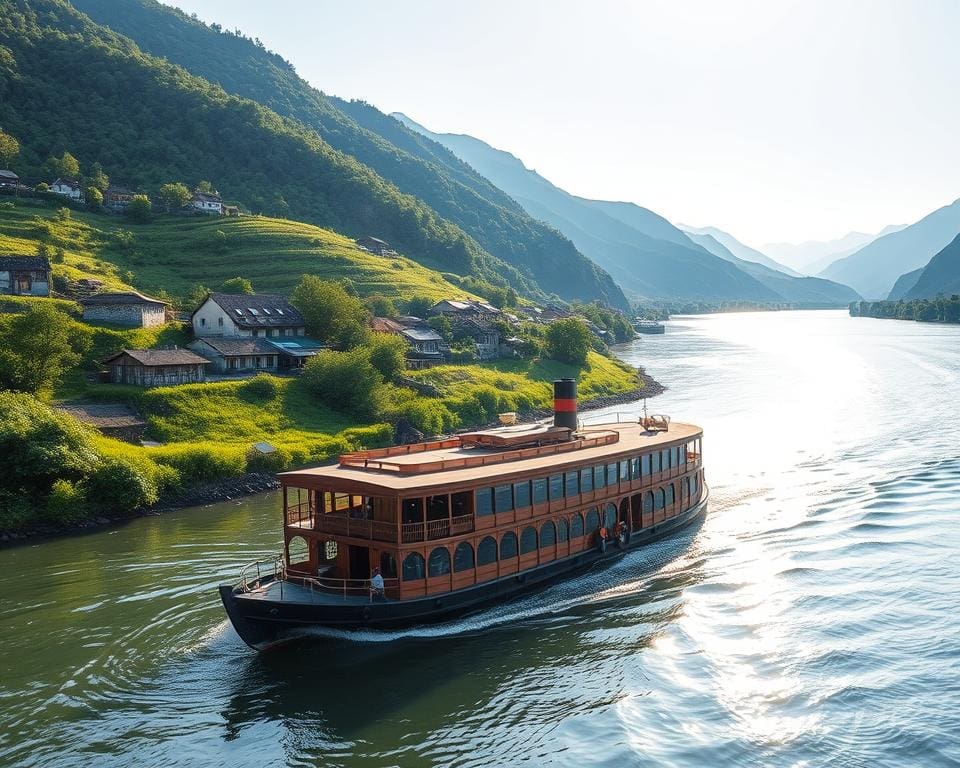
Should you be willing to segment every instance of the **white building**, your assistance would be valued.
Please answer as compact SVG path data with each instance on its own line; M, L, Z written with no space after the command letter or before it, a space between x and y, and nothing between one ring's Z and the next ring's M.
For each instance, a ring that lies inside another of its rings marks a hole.
M56 194L70 199L79 201L82 197L80 185L76 180L61 178L57 178L50 186L50 191Z
M223 205L222 200L218 194L210 194L197 191L193 195L189 204L195 210L205 213L219 215L223 215Z
M270 338L301 336L305 335L305 322L303 316L282 296L267 294L237 294L211 293L194 312L191 318L194 334L198 337L242 337L246 336Z

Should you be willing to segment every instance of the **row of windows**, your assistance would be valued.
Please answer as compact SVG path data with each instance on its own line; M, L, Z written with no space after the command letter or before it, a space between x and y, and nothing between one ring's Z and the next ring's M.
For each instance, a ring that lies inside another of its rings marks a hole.
M548 477L476 490L476 516L484 516L520 509L567 497L572 497L621 482L637 479L685 464L687 459L687 445L680 445L654 453L622 460L618 462L555 474Z
M532 525L523 529L519 538L513 531L504 532L498 546L495 538L491 536L484 537L477 546L476 565L481 566L532 552L574 538L592 534L601 527L601 519L605 528L612 529L617 523L617 505L608 502L602 509L595 507L589 510L585 517L578 513L573 514L568 525L567 520L547 521L541 525L539 531ZM451 573L451 562L448 548L438 546L430 554L426 562L420 553L410 553L405 559L403 565L403 581L423 580L424 576L441 576ZM675 503L675 486L671 482L666 487L643 493L642 512L647 513L660 510ZM454 552L452 567L454 573L474 568L474 550L469 542L464 541L458 544ZM695 498L699 495L700 485L699 477L695 475L683 480L687 498Z

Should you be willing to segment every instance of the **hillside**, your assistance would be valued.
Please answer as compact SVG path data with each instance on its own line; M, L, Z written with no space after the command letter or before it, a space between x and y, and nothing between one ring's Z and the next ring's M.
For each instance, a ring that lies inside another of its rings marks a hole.
M890 292L886 298L887 301L898 301L904 298L909 291L916 285L917 281L925 269L922 267L904 274L899 277Z
M844 306L861 298L855 291L847 286L824 279L812 277L795 277L770 268L762 264L738 258L711 235L688 233L689 237L712 253L731 262L782 297L785 301L811 307L822 306Z
M741 242L729 233L712 226L702 227L695 227L680 223L679 228L688 234L708 235L723 246L726 251L742 261L760 264L772 270L794 277L801 277L800 273L772 259L765 254Z
M375 234L389 241L401 252L430 267L460 274L472 274L495 283L511 282L521 290L537 291L537 287L507 264L494 258L458 227L445 220L414 197L405 194L357 160L332 148L312 130L246 99L238 98L174 65L142 53L132 42L95 23L61 0L38 0L30 4L0 0L0 94L0 126L21 140L22 150L17 170L25 177L42 178L45 159L69 149L87 173L97 161L116 182L154 192L164 182L179 180L192 185L203 179L213 180L225 197L251 209L317 224L351 235Z
M134 287L151 295L163 291L173 296L185 297L199 284L214 288L233 276L248 277L257 291L289 294L304 273L315 274L327 279L350 280L361 296L378 294L401 300L423 295L434 299L471 294L445 280L443 276L407 259L387 259L358 249L351 239L316 226L266 217L225 218L158 216L151 224L131 225L123 217L72 212L70 221L60 221L52 209L21 205L13 210L0 210L0 253L7 255L33 255L41 242L64 250L65 262L53 265L54 279L97 278L113 288Z
M821 272L820 276L848 284L854 288L867 299L877 299L887 296L901 275L924 266L960 233L960 199L931 213L920 220L902 229L879 238L853 254L835 262Z
M717 301L743 299L761 302L779 301L778 296L731 264L716 257L688 240L663 218L632 204L589 200L577 197L555 186L535 172L527 169L518 158L470 136L433 133L403 115L397 114L397 119L430 138L443 144L520 203L532 215L554 226L573 241L578 248L610 273L630 296L648 298L691 298Z
M367 104L329 98L298 76L290 64L253 41L204 24L154 0L133 0L121 3L104 0L75 0L74 5L98 22L132 39L142 50L172 62L238 96L254 100L282 116L293 118L318 134L327 144L364 164L402 191L419 199L445 219L458 225L489 253L516 269L530 285L566 299L595 300L625 309L626 299L610 277L581 254L569 239L530 216L521 206L443 147L410 130Z
M930 299L942 295L948 297L960 293L960 235L958 235L948 245L935 255L922 271L913 285L904 295L905 300L926 298Z

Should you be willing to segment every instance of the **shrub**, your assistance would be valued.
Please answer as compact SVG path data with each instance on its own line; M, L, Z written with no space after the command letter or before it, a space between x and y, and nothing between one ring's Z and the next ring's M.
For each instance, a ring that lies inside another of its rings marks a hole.
M276 378L264 373L260 373L242 385L242 391L258 400L266 401L277 397L281 389L280 385Z
M368 345L371 364L386 381L391 381L404 370L406 357L407 344L401 337L389 334L377 333L372 335Z
M224 281L221 287L221 292L232 294L254 294L254 289L250 280L246 278L237 276Z
M247 463L246 468L248 472L272 473L281 471L291 465L292 456L291 452L279 446L273 453L263 453L255 449L251 448L247 455Z
M127 513L157 502L157 490L155 485L145 473L131 463L123 459L109 458L102 461L91 474L81 483L87 499L95 499L98 507L112 513Z
M323 341L335 343L347 348L363 343L367 335L368 312L360 299L348 292L348 285L330 281L325 281L313 275L304 275L292 295L291 302L304 316L307 332L312 336Z
M346 352L322 351L306 364L302 378L309 391L316 397L330 407L358 418L372 420L382 412L385 393L382 376L372 363L369 349L359 347Z
M85 519L87 515L86 499L82 489L78 485L62 479L54 482L46 502L45 517L49 522L57 524L75 524Z
M246 459L242 448L213 444L199 444L197 445L164 447L155 449L150 454L157 463L172 467L178 471L183 487L221 479L242 474L246 467Z

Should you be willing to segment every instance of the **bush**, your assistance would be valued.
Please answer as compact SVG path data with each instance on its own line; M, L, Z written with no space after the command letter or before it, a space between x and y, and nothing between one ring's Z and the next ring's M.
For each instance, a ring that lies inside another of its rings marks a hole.
M269 375L261 372L242 385L242 391L246 394L263 401L275 398L280 392L280 385L275 377Z
M250 280L240 276L228 279L224 281L221 287L221 292L232 294L254 294L254 289Z
M139 194L133 196L126 210L127 217L132 221L139 223L145 223L149 221L151 216L152 203L146 195Z
M407 344L401 337L383 333L377 333L372 335L368 345L371 364L386 381L391 381L404 370L406 358Z
M197 445L164 447L152 450L150 455L159 464L171 467L178 471L183 487L217 480L242 474L246 468L246 459L242 448L224 446L217 444L201 444Z
M312 394L330 407L359 419L372 420L382 413L385 394L382 376L371 362L369 349L359 347L346 352L322 351L308 362L304 369L302 380Z
M113 513L127 513L157 502L157 489L146 474L129 462L121 459L109 458L102 461L88 478L83 481L82 486L87 499L95 499L98 507Z
M45 516L50 523L59 524L74 524L86 519L87 515L86 499L82 489L77 485L67 480L56 480L52 487L46 503Z
M291 465L292 457L291 452L279 446L273 453L263 453L251 448L247 455L247 463L246 468L248 472L273 473L281 471Z

